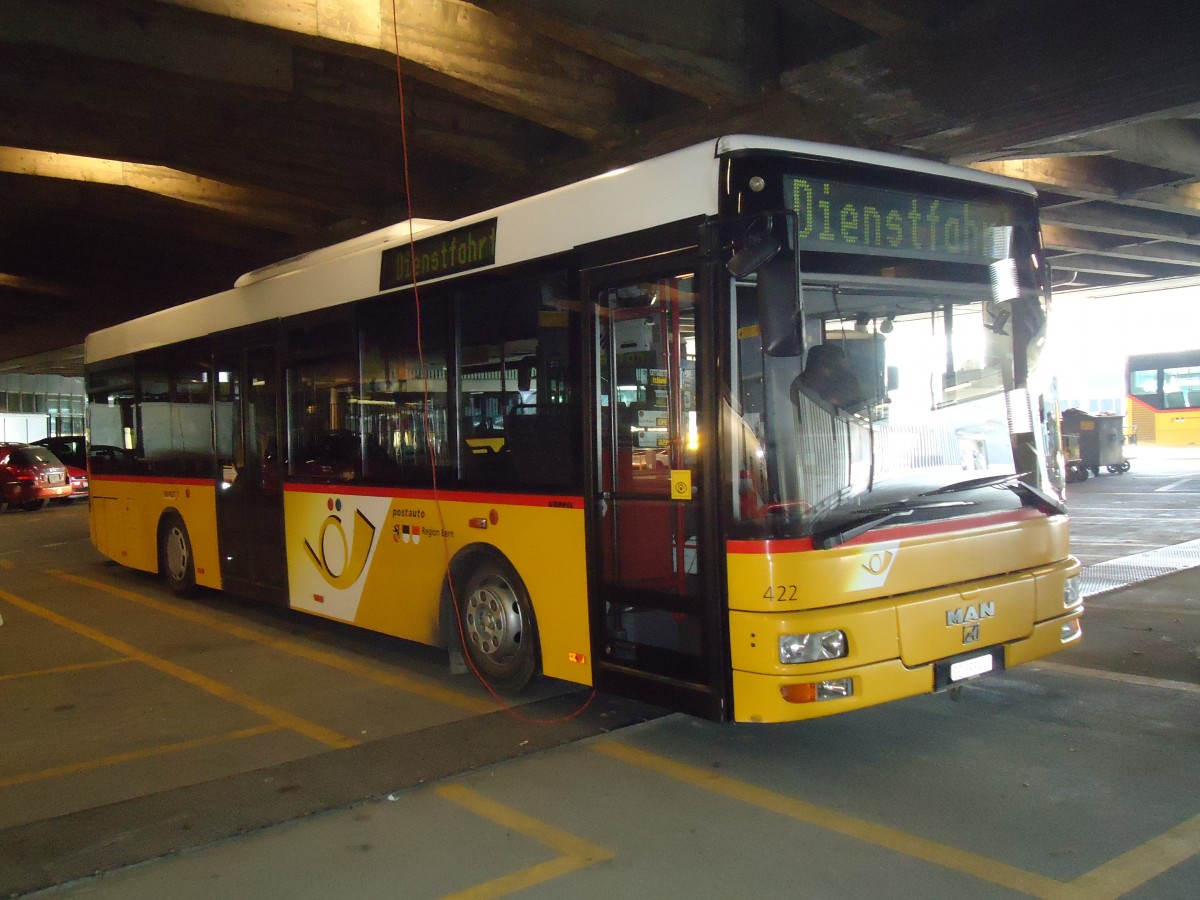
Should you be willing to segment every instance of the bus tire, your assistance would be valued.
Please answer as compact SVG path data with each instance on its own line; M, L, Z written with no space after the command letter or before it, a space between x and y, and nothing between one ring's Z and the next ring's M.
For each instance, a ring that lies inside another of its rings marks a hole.
M526 686L537 672L540 657L535 619L527 590L517 573L507 561L492 554L480 554L468 568L465 579L455 587L458 606L458 627L465 654L469 656L475 670L490 687L505 693L516 693Z
M164 517L160 526L158 546L159 571L169 589L178 596L184 597L192 594L196 588L194 560L189 536L183 520L177 513L171 512Z

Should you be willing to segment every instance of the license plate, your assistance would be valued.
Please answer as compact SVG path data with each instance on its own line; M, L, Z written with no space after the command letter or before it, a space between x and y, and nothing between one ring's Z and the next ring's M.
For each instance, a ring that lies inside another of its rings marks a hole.
M53 484L57 484L62 482L65 476L61 473L50 473L48 476L49 483Z
M980 675L992 670L994 661L991 653L973 658L959 661L951 664L949 671L950 681L955 682Z
M941 691L957 684L985 674L1004 671L1003 647L993 647L987 650L961 655L938 662L934 667L934 691Z

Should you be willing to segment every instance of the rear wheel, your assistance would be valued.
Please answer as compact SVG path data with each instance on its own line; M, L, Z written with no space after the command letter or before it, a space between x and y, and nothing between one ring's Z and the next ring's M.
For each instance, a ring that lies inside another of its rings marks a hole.
M48 504L48 499L41 499L26 502L21 505L23 510L30 511L36 511L44 509Z
M465 581L457 587L461 634L464 650L488 684L498 690L513 694L525 687L537 671L539 659L537 632L532 606L525 588L515 570L504 560L485 557L476 562Z
M169 589L178 596L186 596L191 594L196 587L194 563L189 535L181 517L176 514L170 514L164 519L159 536L159 570Z

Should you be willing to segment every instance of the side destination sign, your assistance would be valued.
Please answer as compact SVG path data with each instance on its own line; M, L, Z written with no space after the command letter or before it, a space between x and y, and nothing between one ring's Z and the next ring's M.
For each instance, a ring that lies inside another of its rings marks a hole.
M790 176L785 179L786 204L798 214L798 241L800 249L830 252L880 254L907 258L982 263L1008 258L1013 218L1010 208L1002 204L941 198L909 191L884 189L818 178Z
M495 264L497 219L492 218L434 236L414 241L412 245L394 246L383 251L380 278L380 289L384 290L410 284L417 281L442 277Z

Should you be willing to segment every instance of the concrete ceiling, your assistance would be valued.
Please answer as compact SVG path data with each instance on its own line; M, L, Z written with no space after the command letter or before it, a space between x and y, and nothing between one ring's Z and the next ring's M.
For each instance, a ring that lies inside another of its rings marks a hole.
M291 0L0 0L0 361L71 347L95 327L227 288L241 272L408 217L451 218L724 133L755 132L844 143L937 158L1028 179L1041 188L1045 241L1064 289L1105 287L1200 275L1200 7L1187 0ZM61 357L64 371L78 368L77 352Z

